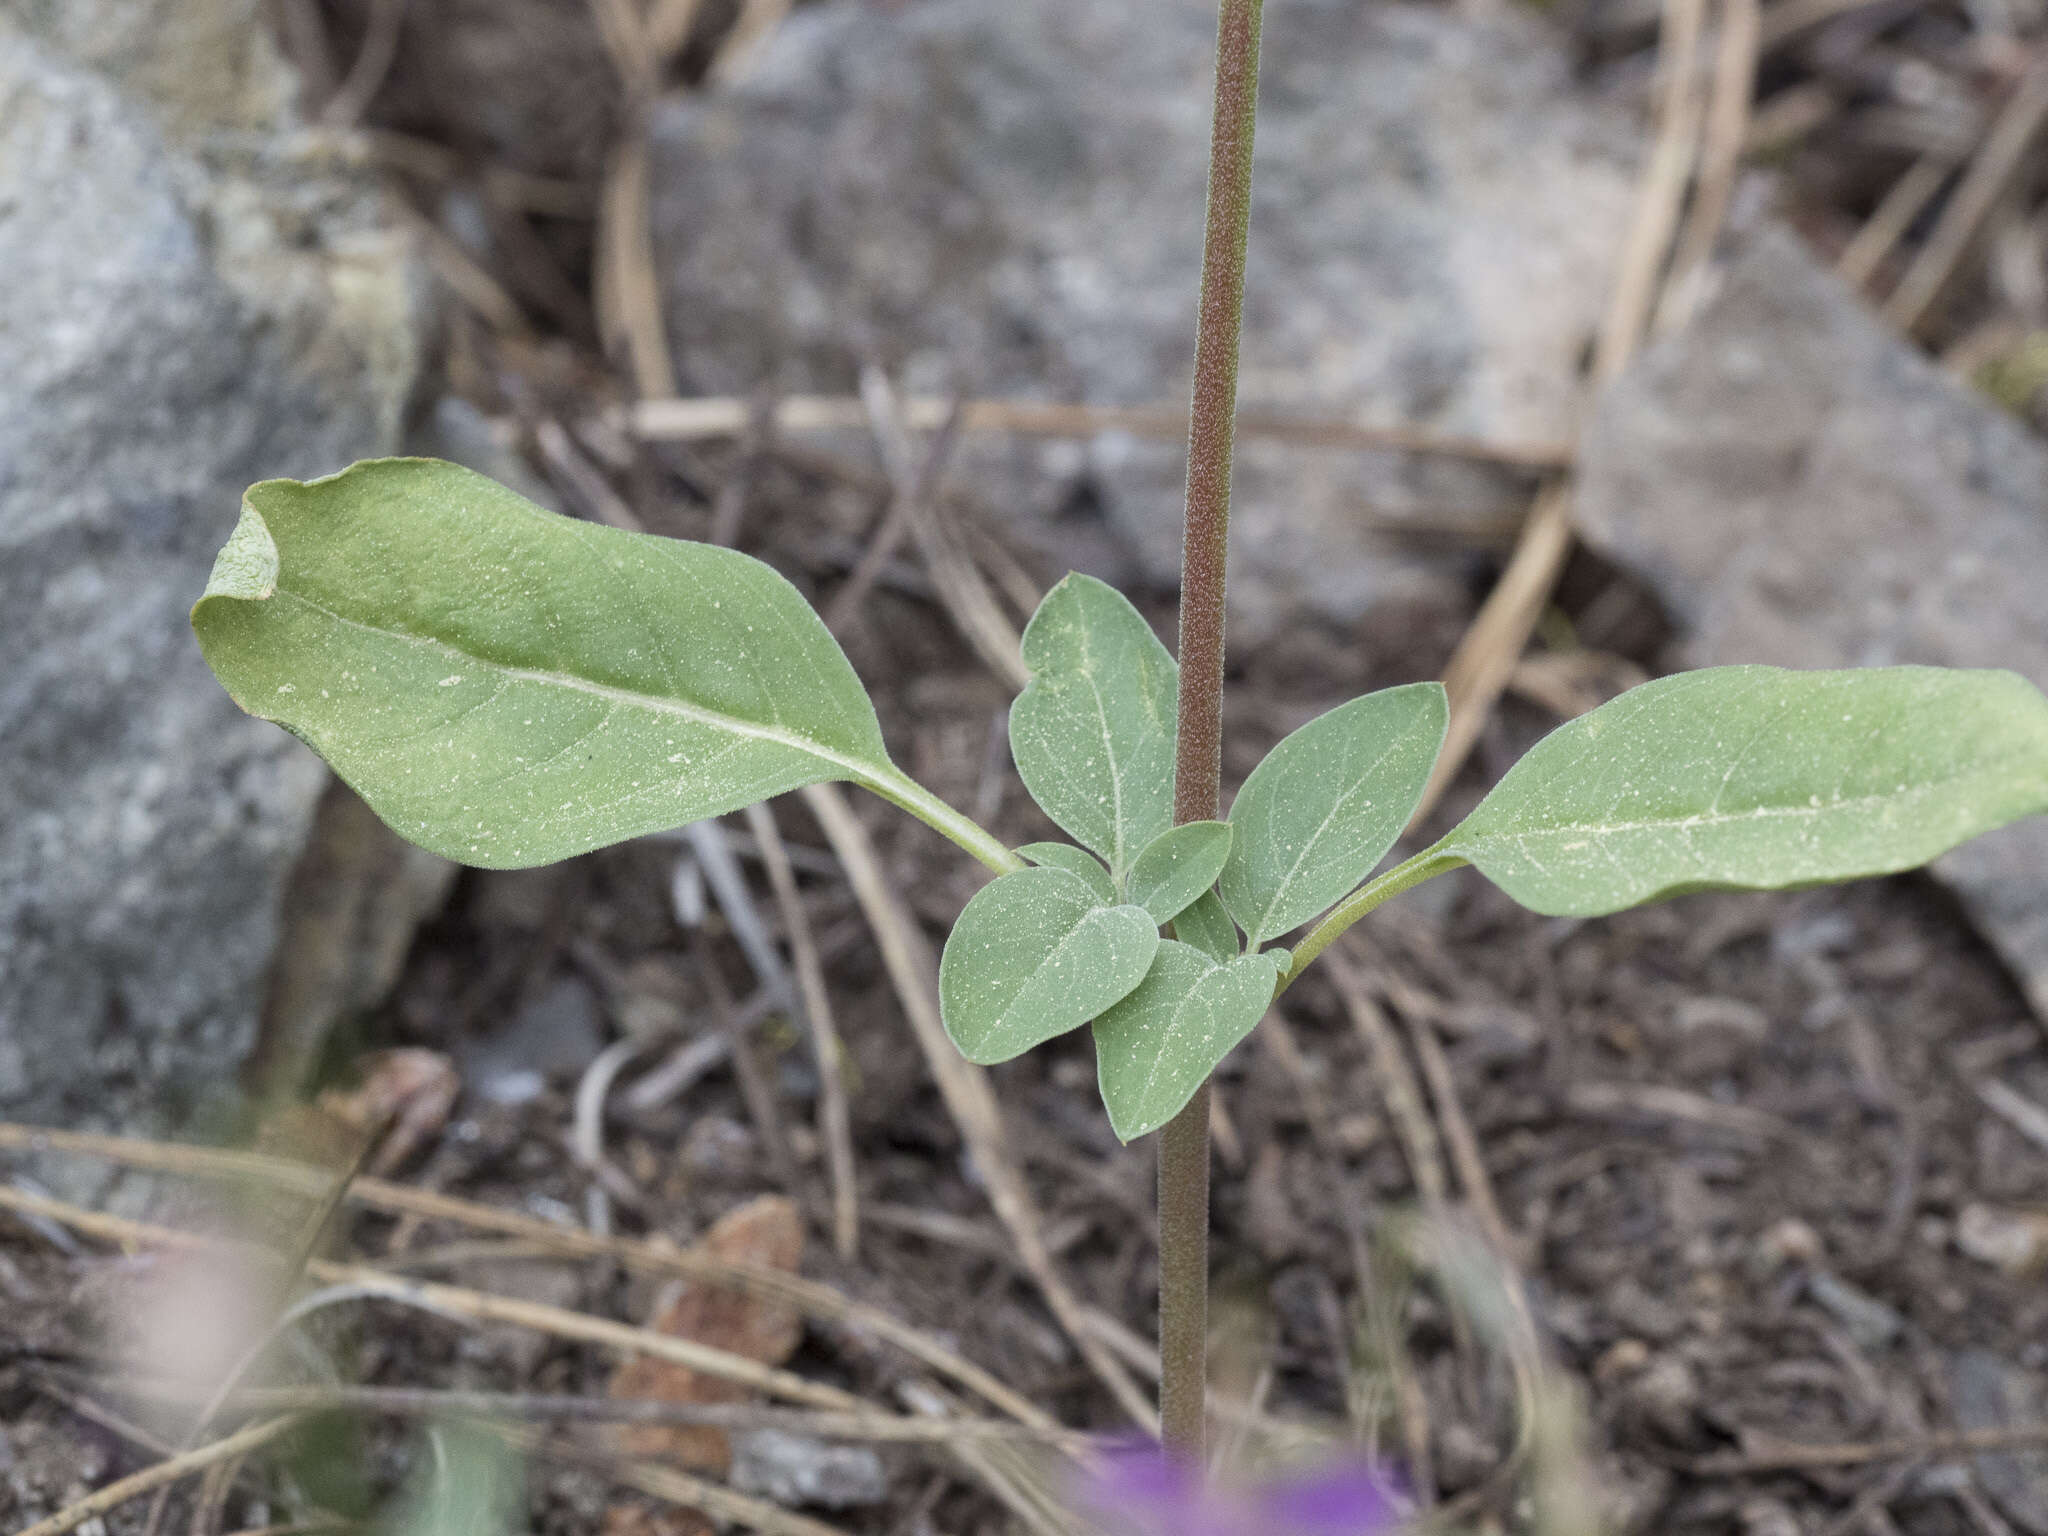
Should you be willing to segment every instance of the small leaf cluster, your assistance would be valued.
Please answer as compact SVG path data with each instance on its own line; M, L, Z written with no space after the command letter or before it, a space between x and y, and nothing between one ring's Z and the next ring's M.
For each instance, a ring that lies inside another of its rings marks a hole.
M1030 681L1011 708L1010 741L1019 778L1069 842L1008 848L897 768L855 670L800 593L767 565L731 550L559 518L472 472L431 460L382 460L318 481L254 485L192 618L205 658L239 705L306 740L398 832L432 851L486 868L535 865L728 811L813 782L855 782L929 823L998 874L961 912L940 962L942 1018L968 1059L997 1063L1086 1024L1093 1034L1102 1100L1125 1140L1164 1125L1321 949L1381 901L1433 875L1468 864L1537 913L1591 917L1694 889L1787 887L1907 870L2010 820L2048 810L2048 698L2014 673L1898 667L1815 673L1744 665L1680 674L1640 686L1546 736L1448 835L1375 877L1420 802L1445 737L1448 702L1435 682L1391 688L1341 704L1282 739L1244 782L1224 820L1173 825L1177 667L1142 615L1109 585L1070 575L1047 595L1022 637ZM1311 923L1291 951L1275 943Z
M1444 690L1432 682L1378 692L1326 713L1283 740L1244 783L1227 820L1172 824L1178 668L1148 623L1121 593L1093 578L1070 574L1045 597L1022 637L1030 682L1012 706L1009 734L1014 761L1028 792L1075 844L1036 843L1019 850L1036 867L1001 876L970 901L948 939L940 969L941 1016L961 1052L978 1063L1001 1062L1092 1020L1101 1095L1115 1131L1127 1141L1169 1120L1262 1015L1292 957L1267 943L1335 904L1382 860L1418 804L1448 724Z

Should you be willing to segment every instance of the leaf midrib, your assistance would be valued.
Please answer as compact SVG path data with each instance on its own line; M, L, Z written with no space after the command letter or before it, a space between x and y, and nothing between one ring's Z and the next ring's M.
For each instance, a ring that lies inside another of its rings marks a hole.
M897 775L886 756L878 764L846 754L784 727L763 725L682 700L637 692L568 673L515 666L474 652L435 636L413 634L372 624L336 611L280 584L267 602L286 597L339 624L383 638L420 646L490 669L506 678L566 689L606 701L669 715L737 735L807 753L847 770L850 777L861 782L892 781Z
M1945 789L1983 771L1974 770L1915 785L1904 791L1883 791L1831 800L1818 807L1809 805L1759 806L1739 812L1702 812L1683 817L1644 818L1624 822L1585 820L1554 824L1516 832L1487 832L1463 838L1453 837L1457 846L1472 848L1491 843L1521 842L1532 838L1552 839L1579 832L1601 835L1647 831L1691 831L1702 827L1713 828L1754 821L1793 818L1813 819L1874 804L1892 802Z
M1266 926L1315 845L1356 794L1369 787L1385 762L1399 750L1401 743L1398 739L1389 745L1344 794L1340 796L1312 834L1305 840L1286 874L1277 884L1273 895L1260 912L1258 927L1250 932L1247 943L1252 948L1285 930L1267 931Z
M1039 964L1033 967L1012 995L996 1022L996 1029L1008 1027L1017 1008L1018 1001L1046 968L1062 957L1076 942L1098 912L1115 912L1123 908L1106 906L1093 902L1092 896L1086 909Z

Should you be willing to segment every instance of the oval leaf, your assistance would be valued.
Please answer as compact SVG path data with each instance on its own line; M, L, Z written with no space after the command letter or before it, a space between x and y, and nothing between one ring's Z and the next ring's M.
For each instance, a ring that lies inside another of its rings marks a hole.
M1086 1022L1141 984L1160 942L1156 927L1140 907L1103 905L1083 878L1062 869L1036 868L1005 875L985 887L967 904L946 942L939 969L941 1015L948 1032L966 1059L983 1065L1004 1061Z
M1277 744L1246 780L1229 813L1236 838L1220 882L1221 898L1255 947L1327 909L1365 878L1386 853L1418 806L1444 737L1449 713L1443 687L1433 682L1387 689L1350 701L1308 722Z
M1229 961L1236 959L1241 952L1237 928L1214 890L1205 892L1172 920L1173 937L1196 948L1214 960Z
M642 535L554 515L466 468L430 460L377 460L313 482L269 481L254 486L191 619L206 660L241 707L302 737L399 833L461 863L500 868L543 864L643 833L681 825L824 779L895 780L871 703L844 655L795 588L763 563L723 548Z
M1177 681L1176 664L1140 613L1115 589L1091 577L1071 573L1048 593L1024 631L1021 655L1033 679L1012 705L1009 727L1012 754L1022 780L1038 805L1068 834L1102 856L1120 881L1139 852L1171 824Z
M1173 827L1156 837L1135 859L1126 880L1127 898L1144 909L1161 925L1174 919L1215 883L1227 859L1232 841L1232 828L1224 821L1196 821Z
M1108 872L1099 860L1085 850L1072 845L1053 842L1039 842L1022 846L1015 852L1036 866L1064 869L1082 878L1105 905L1116 905L1115 886Z
M1100 1093L1115 1133L1125 1143L1159 1127L1180 1111L1219 1062L1257 1024L1271 1000L1278 971L1268 955L1248 955L1220 964L1186 943L1162 940L1152 967L1136 990L1098 1017L1093 1025Z
M2048 699L2015 673L1912 667L1816 672L1738 665L1685 673L1644 684L1556 730L1523 757L1439 847L1470 862L1521 904L1546 915L1594 916L1691 889L1785 887L1895 872L1917 866L1977 834L2048 807Z

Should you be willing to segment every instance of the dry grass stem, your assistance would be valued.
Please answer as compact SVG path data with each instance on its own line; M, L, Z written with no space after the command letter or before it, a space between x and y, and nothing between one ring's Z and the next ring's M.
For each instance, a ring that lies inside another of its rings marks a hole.
M935 474L926 472L933 464L942 464L957 432L957 413L948 416L921 465L891 386L878 368L867 368L861 373L862 401L895 494L884 530L894 525L907 529L916 542L946 614L993 673L1014 691L1021 691L1031 679L1021 659L1019 633L1002 611L985 577L944 519L936 494ZM879 532L873 550L884 552L889 541Z
M282 1436L299 1422L298 1416L286 1416L248 1427L213 1443L184 1452L110 1484L46 1518L17 1532L15 1536L60 1536L100 1518L135 1498L157 1491L223 1461L239 1458Z
M1697 186L1677 243L1655 326L1659 335L1682 327L1694 314L1704 293L1707 267L1726 217L1745 150L1760 47L1760 14L1758 0L1722 0L1720 32L1715 55L1713 82L1705 116Z
M1883 307L1885 318L1907 335L1919 333L1985 229L1992 213L2027 164L2028 154L2048 119L2048 55L2035 60L1997 116L1915 260Z
M739 1287L786 1302L811 1317L843 1325L887 1341L1024 1424L1049 1431L1057 1426L1048 1415L996 1378L916 1328L819 1283L766 1266L738 1264L663 1245L593 1234L448 1195L372 1179L357 1179L347 1192L350 1203L390 1214L457 1224L535 1243L553 1253L608 1259L641 1272L677 1275ZM330 1176L306 1165L262 1154L58 1131L0 1122L0 1148L81 1153L136 1167L203 1177L257 1177L274 1186L317 1198ZM0 1207L41 1211L46 1203L77 1229L122 1244L140 1240L119 1220L0 1187ZM148 1240L190 1247L217 1246L211 1240L165 1228L150 1228ZM234 1246L256 1255L266 1251L244 1244Z
M1377 425L1340 418L1316 418L1253 408L1239 411L1235 431L1240 438L1258 438L1323 449L1388 452L1492 462L1530 471L1554 471L1571 465L1574 449L1567 443L1496 441L1402 425ZM959 402L960 431L1085 439L1108 431L1161 440L1183 440L1187 431L1186 406L1106 406L984 399ZM630 429L643 439L657 441L737 436L745 431L754 405L744 399L713 397L644 401L629 412ZM867 411L858 397L790 396L775 402L772 419L776 430L791 434L860 430L867 425ZM935 431L945 422L956 402L934 397L911 397L902 403L903 422L912 431Z
M768 803L747 807L746 816L761 861L768 874L794 964L798 992L820 1080L818 1127L826 1155L831 1192L833 1242L841 1259L851 1260L857 1252L859 1221L858 1188L845 1079L846 1057L831 1007L830 996L808 918L780 832Z
M1845 282L1858 289L1866 288L1901 240L1931 204L1952 173L1955 165L1947 156L1930 152L1917 159L1889 190L1843 250L1836 263L1836 272Z
M887 971L946 1104L972 1154L993 1206L1050 1309L1092 1370L1127 1414L1149 1430L1157 1425L1151 1406L1123 1367L1088 1328L1080 1306L1047 1252L1035 1203L1006 1148L1001 1116L984 1071L962 1058L945 1033L936 1002L936 962L923 931L891 887L865 831L835 784L809 786L801 792L845 865L857 897L875 935Z

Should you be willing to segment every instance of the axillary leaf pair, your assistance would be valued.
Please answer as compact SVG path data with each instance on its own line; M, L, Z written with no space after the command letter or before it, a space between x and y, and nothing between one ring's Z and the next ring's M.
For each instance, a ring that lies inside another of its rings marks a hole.
M1167 1121L1304 965L1380 900L1437 873L1469 863L1534 911L1589 917L1692 889L1801 885L1905 870L2004 822L2048 809L2048 699L2013 673L1902 667L1802 674L1765 667L1715 668L1652 681L1552 732L1445 838L1368 881L1417 806L1445 732L1445 695L1435 683L1394 688L1339 705L1283 739L1245 781L1225 821L1170 825L1176 682L1173 660L1135 608L1105 584L1071 575L1048 594L1023 637L1032 680L1011 711L1012 755L1031 795L1073 842L1009 849L893 764L865 688L797 589L765 564L725 548L635 534L554 516L473 472L431 460L383 460L318 481L255 485L192 618L205 658L240 705L307 740L401 835L452 859L493 868L542 864L829 779L860 784L938 829L999 874L964 910L941 961L942 1016L965 1055L992 1063L1092 1021L1102 1094L1114 1128L1127 1140ZM1291 954L1270 944L1321 915Z
M1262 945L1336 903L1379 863L1417 805L1447 726L1444 692L1433 682L1376 693L1326 713L1281 742L1244 784L1226 821L1172 825L1177 679L1175 662L1141 614L1109 585L1071 574L1047 594L1023 635L1023 657L1032 679L1011 709L1010 742L1020 777L1043 811L1079 844L1032 844L1020 851L1038 867L1000 877L969 902L946 945L939 978L942 1015L955 1042L972 1061L998 1063L1092 1020L1102 1098L1116 1132L1128 1140L1167 1121L1262 1015L1291 957Z

